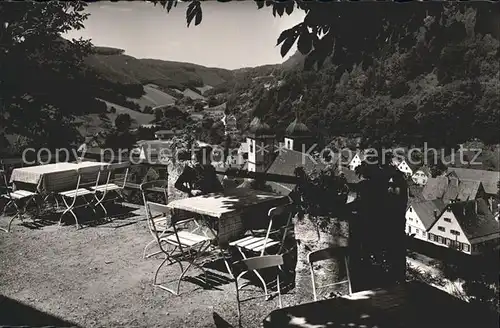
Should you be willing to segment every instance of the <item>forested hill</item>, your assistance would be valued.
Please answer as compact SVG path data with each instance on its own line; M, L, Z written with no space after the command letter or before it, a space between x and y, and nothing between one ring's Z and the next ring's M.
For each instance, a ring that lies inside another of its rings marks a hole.
M388 39L379 41L377 55L370 63L360 61L345 69L339 68L343 62L329 61L318 71L303 71L304 56L299 53L295 54L279 69L272 67L255 68L238 77L230 90L214 88L211 93L227 93L228 104L239 116L239 122L243 128L254 114L264 116L268 123L279 130L283 130L296 114L307 124L327 140L339 135L362 135L366 144L413 144L422 146L424 141L433 146L450 146L477 137L488 143L498 143L500 138L499 63L499 48L498 31L491 29L492 33L484 33L483 25L497 26L491 22L478 22L479 13L475 10L456 7L446 12L437 24L431 24L436 17L427 16L419 32L413 36L410 47L401 45L409 39ZM302 102L297 102L302 94Z
M195 64L151 59L139 59L125 54L124 50L106 47L94 47L92 55L86 58L85 63L105 79L126 84L146 84L150 83L155 84L163 88L175 88L183 90L187 87L193 88L202 87L205 85L215 86L232 79L234 75L232 71L219 68L210 68Z

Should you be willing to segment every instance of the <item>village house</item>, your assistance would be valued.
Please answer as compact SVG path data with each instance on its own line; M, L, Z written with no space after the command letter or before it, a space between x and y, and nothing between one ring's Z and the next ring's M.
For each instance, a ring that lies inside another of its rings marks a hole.
M412 166L415 167L409 163L412 163L408 160L404 158L400 157L394 157L393 160L393 165L397 167L397 169L403 173L408 177L412 177L414 170L413 172Z
M496 212L497 208L498 186L500 179L500 172L496 171L491 171L481 170L462 168L453 168L448 168L448 173L450 176L454 176L461 180L477 181L481 181L482 187L483 185L485 195L484 198L487 202L491 211Z
M428 179L432 177L431 171L429 167L425 165L415 170L415 171L411 177L413 182L418 185L423 186L427 183Z
M248 148L249 150L248 143L244 142L242 143L241 143L238 149L230 149L229 152L228 156L226 160L226 163L232 167L242 167L246 162L248 158Z
M408 177L412 177L413 173L416 168L408 159L404 157L399 154L395 154L392 160L392 164L400 171ZM355 171L358 166L364 161L370 159L370 154L365 151L358 150L354 155L350 161L349 160L348 166L350 170Z
M172 147L172 141L158 140L148 140L136 143L138 147L133 150L135 154L138 154L140 160L151 164L156 163L168 163L172 154L171 145Z
M228 135L232 137L236 137L238 135L239 131L237 128L236 117L233 115L225 115L222 119L225 129L225 135Z
M351 171L355 171L357 167L361 165L361 163L365 160L366 156L364 152L358 150L354 155L350 161L348 165L348 166Z
M442 200L437 199L437 200L426 201L416 202L411 204L408 208L405 215L406 219L406 233L413 236L418 239L422 240L427 241L427 232L438 218L446 206Z
M177 131L175 130L160 130L155 132L155 137L159 140L169 140L173 138L176 135Z
M325 168L326 166L320 162L314 160L309 154L289 149L284 149L279 152L271 165L267 171L267 173L294 177L295 176L294 172L297 167L301 166L308 175L315 170L320 170ZM274 192L284 195L288 195L296 186L293 184L289 184L274 182L270 181L268 184Z
M454 249L469 254L476 254L486 249L490 249L498 246L500 239L500 227L488 207L486 202L481 199L462 202L453 202L447 205L445 209L439 216L428 230L428 241L437 245Z
M423 198L427 200L442 199L445 203L449 203L451 200L464 201L482 198L487 200L487 196L485 190L481 181L460 179L453 175L448 174L434 178L429 178L422 191Z

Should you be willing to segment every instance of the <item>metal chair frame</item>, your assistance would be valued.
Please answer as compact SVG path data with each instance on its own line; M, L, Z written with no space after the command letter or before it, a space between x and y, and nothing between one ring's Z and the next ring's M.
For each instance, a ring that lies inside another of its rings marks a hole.
M269 222L265 237L255 237L253 231L251 236L245 237L236 241L231 242L229 245L236 248L244 259L248 259L244 251L245 250L257 253L260 251L260 256L264 256L267 249L275 245L280 244L280 247L277 254L281 254L289 230L292 222L293 206L290 201L290 204L278 207L271 208L268 212ZM274 218L285 213L289 214L285 225L273 231L272 229ZM268 294L267 286L262 276L256 270L251 271L256 275L261 282L266 296L267 301L271 295ZM282 229L283 231L281 239L281 242L271 239L270 240L270 235L280 233ZM251 245L257 245L256 250L251 248ZM246 285L241 285L240 288L242 288ZM240 275L237 279L241 278Z
M92 201L87 199L87 196L92 196L95 194L95 190L81 188L82 186L93 185L96 183L94 182L86 183L82 183L82 175L90 173L97 173L99 170L94 167L86 167L82 168L79 168L75 171L78 177L75 189L58 193L66 207L66 208L60 216L59 221L59 225L62 225L62 219L68 212L72 214L75 219L77 229L81 228L77 216L74 211L74 210L78 208L87 207L91 208L94 213L96 213L95 207L93 206ZM75 205L78 198L84 200L84 203L80 205ZM69 194L67 193L73 191L75 192ZM70 202L69 199L73 199Z
M168 195L166 189L168 185L168 181L164 180L156 180L141 184L140 187L141 192L144 206L146 210L146 215L148 215L147 210L147 199L146 192L150 191L151 188L159 188L163 190L164 199L166 205L168 202ZM160 231L160 234L158 236L160 240L163 236L168 230L165 224L165 229L160 229L155 223L154 227L149 219L147 219L147 223L148 229L154 238L144 247L143 256L144 259L148 258L155 255L162 253L161 250L147 255L148 248L158 242L156 234L153 230ZM155 220L159 219L166 223L167 217L162 213L159 215L153 216L152 219Z
M12 191L14 189L8 184L5 170L0 169L0 175L2 178L6 191L6 193L0 196L8 199L7 203L3 207L1 213L5 213L7 208L13 205L15 209L16 213L10 218L7 228L0 227L0 230L8 233L11 232L11 226L13 222L16 218L19 218L21 222L24 222L23 214L25 214L28 206L33 200L35 203L37 214L38 214L40 209L36 199L39 195L36 193L24 190L20 190ZM17 203L17 201L25 201L23 206L20 207ZM13 195L19 195L19 197L13 197ZM35 222L34 218L31 219Z
M308 261L310 268L312 286L314 301L317 301L317 289L348 283L348 292L350 296L352 293L352 289L350 275L349 271L348 254L348 247L343 246L341 247L332 247L310 252L307 256ZM343 255L347 279L337 282L320 286L316 286L313 264L320 261L337 258Z
M99 171L96 183L96 185L90 188L95 191L94 196L95 200L94 207L100 206L104 212L106 220L111 220L108 215L107 208L103 205L105 204L118 199L124 199L123 195L121 192L125 187L129 171L130 166L130 162L121 162L123 163L107 164L103 165ZM108 189L115 180L111 180L112 175L117 171L124 168L126 169L125 174L122 185L120 186L116 185L120 188L118 189L114 188L109 190ZM106 199L106 196L111 192L116 192L118 195L118 197L110 198ZM103 175L107 175L105 184L99 184Z
M246 273L250 271L255 272L258 270L263 269L275 267L278 269L276 276L277 286L277 291L269 294L269 295L278 294L278 302L279 308L282 308L282 304L280 284L279 273L284 262L282 255L263 255L265 256L260 256L244 259L236 263L235 262L235 266L243 266L243 271L239 274L235 280L238 318L238 326L241 327L241 311L240 304L247 301L262 297L268 298L268 294L253 297L245 299L240 299L240 287L238 284L238 280Z
M200 257L211 245L211 240L207 237L188 232L179 235L182 231L178 230L178 225L182 225L195 220L195 218L190 218L186 219L173 214L171 218L172 233L167 234L168 230L158 233L154 219L151 210L165 215L171 211L166 205L156 203L145 200L146 215L151 228L150 230L153 235L158 246L165 255L165 257L157 269L154 276L153 286L163 289L177 296L180 295L180 288L181 282L188 270L193 266L198 268L203 271L206 281L207 279L206 272L202 265L195 263ZM175 289L170 288L158 282L158 275L161 269L168 261L172 264L178 263L181 273L177 280ZM164 245L169 245L173 246L172 250L168 251ZM187 267L183 266L182 261L188 261ZM177 249L179 252L178 256L174 257L174 253Z

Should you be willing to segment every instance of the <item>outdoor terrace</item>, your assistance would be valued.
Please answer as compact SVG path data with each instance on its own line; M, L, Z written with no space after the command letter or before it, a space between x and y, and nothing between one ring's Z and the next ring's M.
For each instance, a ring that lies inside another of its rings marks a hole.
M236 326L237 320L234 283L221 264L216 262L208 266L208 282L196 268L189 272L187 282L182 284L180 296L176 296L154 287L152 281L153 274L162 258L158 256L147 259L142 258L143 247L152 239L147 226L144 206L124 202L109 209L113 222L89 221L90 213L82 215L82 229L76 230L70 219L68 225L57 226L58 215L45 214L34 223L14 224L13 233L0 235L0 256L2 263L0 276L0 326L20 326L139 327L223 327ZM365 307L373 292L364 293L363 300L334 301L351 310L334 318L320 315L326 313L325 309L336 308L337 304L324 302L320 304L323 310L311 305L282 312L271 312L277 308L276 300L265 301L262 297L242 304L242 327L259 327L265 318L276 318L279 327L406 327L400 319L410 315L407 307L399 307L401 303L414 305L411 315L432 327L446 327L442 325L453 322L454 327L493 327L491 320L481 325L482 321L489 319L487 314L477 315L469 306L434 288L423 288L409 288L408 292L384 299L384 309L371 311L372 320L366 320L363 313L355 312ZM283 285L283 305L287 307L312 302L312 295L299 295L289 282ZM167 276L179 275L174 266L167 266L163 274ZM252 280L251 292L261 296L263 290ZM285 182L293 182L290 177L271 176L267 178ZM425 318L429 311L434 308L434 314L441 316L433 321ZM241 172L237 176L260 177L258 175ZM139 184L129 183L127 187L135 191ZM296 317L294 321L287 320L289 314ZM386 308L393 308L392 314L387 314ZM5 217L0 217L0 224L4 224ZM420 327L414 322L412 327Z

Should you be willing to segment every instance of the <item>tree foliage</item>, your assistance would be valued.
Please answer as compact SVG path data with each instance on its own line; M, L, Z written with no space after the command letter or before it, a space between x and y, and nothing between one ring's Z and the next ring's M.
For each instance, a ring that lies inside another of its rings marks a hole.
M86 81L82 67L83 60L91 51L90 41L80 40L66 41L59 35L72 29L81 29L88 14L84 13L85 2L58 2L52 1L40 3L31 2L17 3L0 3L0 20L3 24L0 28L0 107L2 112L0 116L1 126L5 128L5 133L22 135L36 144L44 144L44 146L54 146L66 144L77 136L73 122L73 116L90 111L98 106L98 101L89 96L89 89L84 87Z
M473 138L478 138L489 144L500 142L499 81L499 43L497 34L491 28L486 35L481 21L495 5L456 5L448 7L440 3L441 9L432 11L422 4L414 9L425 13L417 31L408 37L399 35L386 39L380 39L374 44L361 42L365 51L376 53L370 61L349 62L347 68L343 59L326 61L320 70L305 71L299 68L285 70L257 68L238 78L234 87L227 95L227 108L242 108L237 112L239 124L244 127L255 114L263 115L268 123L281 132L297 114L313 131L317 131L325 141L340 136L363 136L363 146L392 146L396 144L422 147L425 141L429 147L443 147L450 148ZM253 78L258 76L269 78L272 73L271 82L275 87L268 88ZM389 10L386 14L389 20L391 15L400 15L399 11ZM338 35L350 34L350 30L338 29ZM370 30L373 26L364 23L362 30ZM358 12L367 10L356 5ZM367 20L371 25L378 23ZM397 7L408 5L391 5Z

